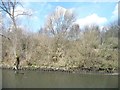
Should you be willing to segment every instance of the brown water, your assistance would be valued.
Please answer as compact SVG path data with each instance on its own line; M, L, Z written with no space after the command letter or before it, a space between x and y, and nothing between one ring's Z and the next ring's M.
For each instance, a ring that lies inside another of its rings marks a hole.
M16 75L15 71L11 70L2 70L2 87L5 88L117 88L118 86L118 76L116 75L108 75L92 74L81 74L71 73L55 72L51 72L35 71L19 71L18 75L17 73Z

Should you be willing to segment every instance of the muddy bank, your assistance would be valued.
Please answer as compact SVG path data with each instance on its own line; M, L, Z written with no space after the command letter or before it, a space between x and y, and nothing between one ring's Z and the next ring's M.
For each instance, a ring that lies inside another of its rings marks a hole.
M63 67L59 68L51 67L42 67L44 66L39 67L35 66L37 67L25 66L23 67L19 67L19 70L17 71L22 70L30 70L35 71L36 70L40 71L55 72L62 72L71 73L86 74L98 74L113 75L118 75L118 71L117 70L113 70L110 68L105 69L101 68L96 69L98 68L91 68L93 67L89 68L69 68ZM3 69L8 69L15 70L14 67L10 66L0 65L0 68Z

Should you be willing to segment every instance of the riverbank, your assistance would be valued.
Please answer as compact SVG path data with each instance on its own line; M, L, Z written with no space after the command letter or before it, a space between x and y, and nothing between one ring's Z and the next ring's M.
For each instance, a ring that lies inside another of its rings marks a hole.
M35 67L31 66L25 66L23 67L19 67L19 70L17 71L23 70L38 71L54 72L60 72L71 73L86 74L97 74L112 75L116 75L120 74L116 71L118 70L114 70L114 71L109 69L105 69L99 68L100 69L90 68L69 68L63 67L59 68L51 67L42 67L44 66L40 67L34 66ZM6 69L15 70L14 67L10 66L0 65L0 69Z

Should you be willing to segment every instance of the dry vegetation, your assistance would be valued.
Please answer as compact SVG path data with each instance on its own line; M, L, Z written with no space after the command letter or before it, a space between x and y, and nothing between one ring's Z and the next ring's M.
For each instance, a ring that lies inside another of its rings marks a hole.
M44 68L64 69L67 70L75 69L80 70L78 69L85 70L93 70L97 71L114 72L119 69L118 68L118 32L119 28L117 24L115 24L109 25L108 29L105 29L101 32L99 26L94 25L88 26L81 30L79 26L73 22L77 19L75 13L70 10L63 11L62 8L58 8L60 9L57 9L49 15L43 28L40 29L40 32L36 33L28 32L24 29L19 28L15 23L15 18L14 21L13 26L10 31L5 29L3 23L2 25L2 20L0 23L2 32L1 37L2 35L2 62L3 66L8 67L13 67L16 59L15 58L16 56L20 58L20 67Z

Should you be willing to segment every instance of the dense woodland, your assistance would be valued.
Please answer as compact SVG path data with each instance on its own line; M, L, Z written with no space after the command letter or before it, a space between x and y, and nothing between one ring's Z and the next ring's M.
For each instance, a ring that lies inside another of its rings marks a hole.
M19 68L25 67L42 68L46 68L63 69L67 70L72 69L87 69L99 71L101 70L109 72L114 72L118 70L118 34L119 26L117 25L117 21L113 22L111 22L102 29L97 25L92 25L86 26L82 28L77 24L75 22L77 16L76 16L75 12L74 12L70 10L69 9L65 11L61 8L57 8L52 12L49 14L44 25L39 31L35 33L31 32L25 28L20 28L18 24L17 26L14 10L19 4L8 0L9 2L4 3L4 2L0 4L0 7L3 11L0 13L7 13L9 16L11 20L11 27L7 29L4 26L3 20L3 16L1 14L0 19L0 29L3 33L0 33L0 37L2 38L2 60L0 63L5 67L13 67L15 64L16 60L16 56L19 57L20 61ZM23 15L27 15L25 12Z

